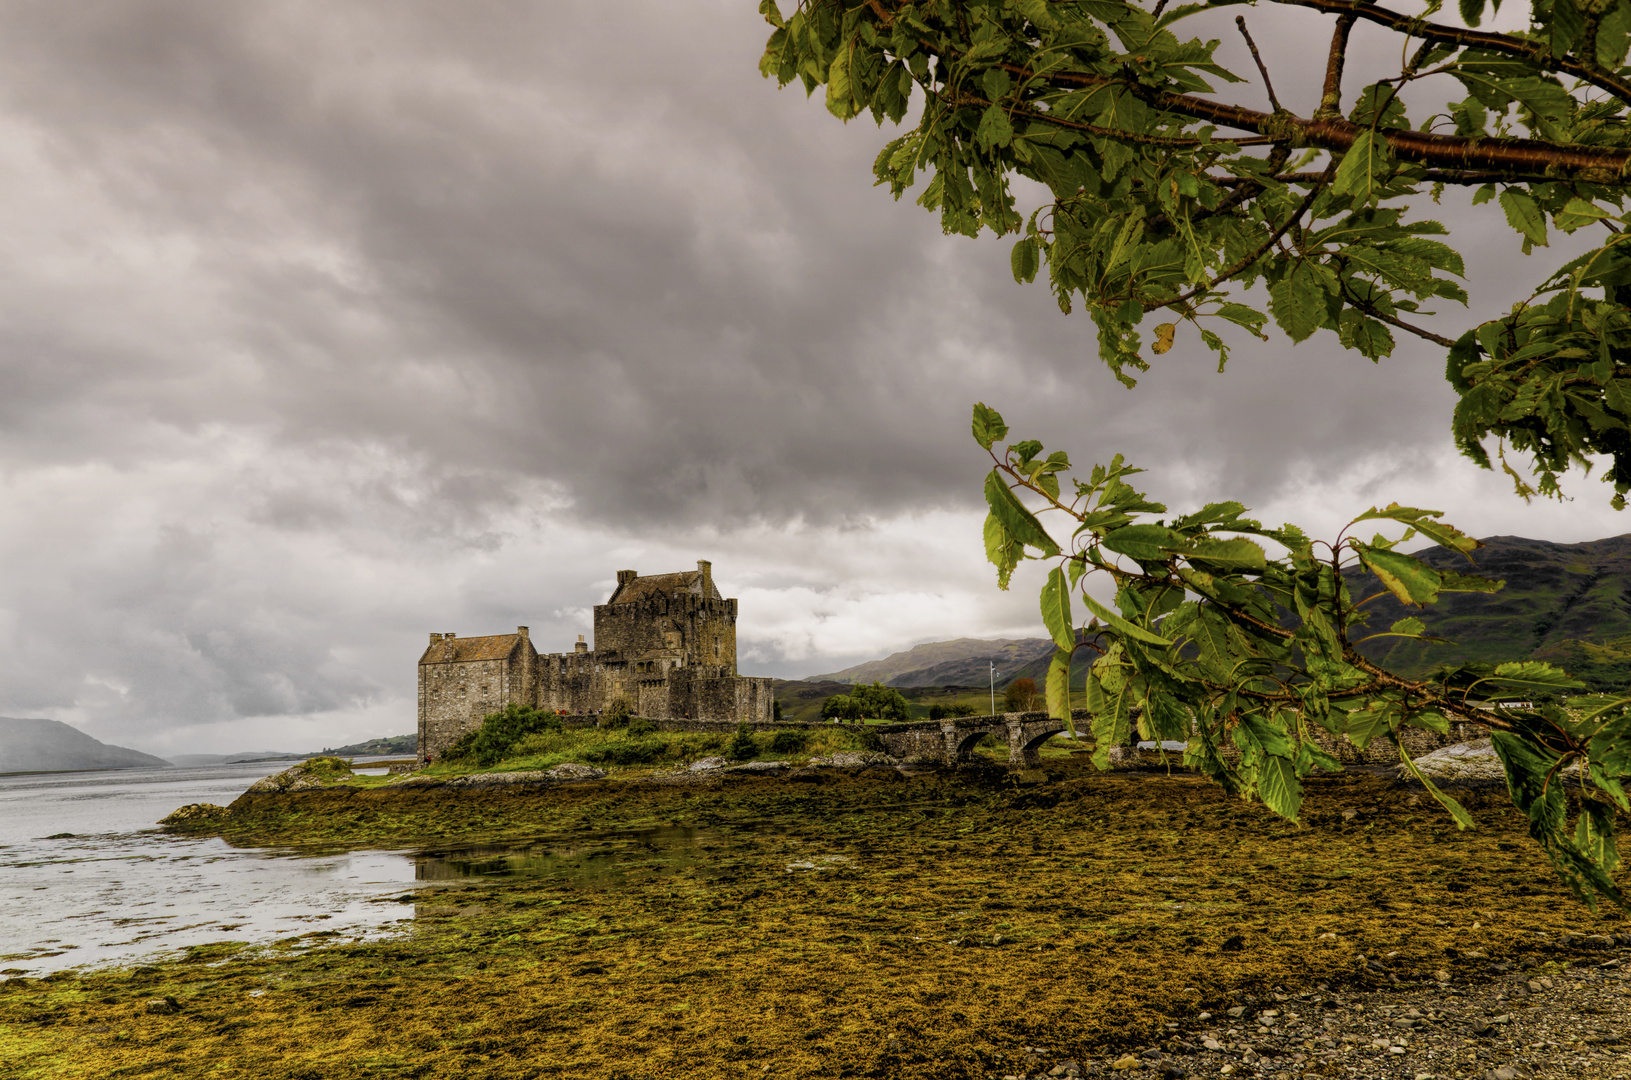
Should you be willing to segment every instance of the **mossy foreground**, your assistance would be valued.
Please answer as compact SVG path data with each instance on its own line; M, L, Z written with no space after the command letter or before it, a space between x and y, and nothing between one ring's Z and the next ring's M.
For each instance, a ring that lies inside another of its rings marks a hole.
M1189 777L1098 773L1066 763L1050 766L1050 781L1020 788L997 771L905 777L893 769L863 769L816 784L754 778L687 786L605 781L520 793L404 798L359 789L264 797L234 814L233 842L367 846L475 845L677 825L697 828L701 848L675 866L629 860L623 873L512 875L475 886L419 889L411 932L384 942L342 944L309 937L266 948L208 947L150 967L0 983L0 1075L30 1077L623 1077L810 1076L989 1077L1019 1072L1029 1046L1065 1057L1149 1041L1166 1021L1272 990L1409 983L1445 969L1456 982L1483 977L1491 961L1527 953L1563 959L1562 934L1624 931L1619 914L1592 915L1562 891L1501 792L1466 795L1481 828L1462 834L1423 797L1365 776L1312 780L1302 826L1289 825Z

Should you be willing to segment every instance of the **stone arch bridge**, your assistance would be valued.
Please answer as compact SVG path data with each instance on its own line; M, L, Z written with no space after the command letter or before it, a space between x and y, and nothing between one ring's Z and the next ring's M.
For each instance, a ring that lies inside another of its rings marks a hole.
M1015 767L1034 768L1040 764L1039 748L1049 738L1066 730L1066 724L1044 712L1017 712L984 716L947 718L943 720L867 726L868 730L878 735L891 755L900 758L934 759L950 763L969 760L977 743L986 735L994 735L1008 746L1010 764ZM1073 710L1072 719L1078 733L1088 730L1091 720L1087 710Z

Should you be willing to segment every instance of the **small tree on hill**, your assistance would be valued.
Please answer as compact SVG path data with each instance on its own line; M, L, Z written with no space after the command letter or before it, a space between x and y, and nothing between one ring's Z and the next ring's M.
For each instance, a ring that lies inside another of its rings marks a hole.
M1012 681L1005 691L1003 702L1004 712L1026 712L1036 709L1040 701L1035 681L1027 676Z

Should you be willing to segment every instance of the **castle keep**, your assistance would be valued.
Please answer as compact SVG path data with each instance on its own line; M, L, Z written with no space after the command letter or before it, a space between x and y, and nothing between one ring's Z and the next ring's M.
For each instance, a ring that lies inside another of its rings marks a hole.
M439 759L465 732L478 728L485 716L513 704L578 714L602 712L621 696L637 715L658 719L698 719L761 722L771 719L770 679L739 676L736 672L736 599L723 598L712 579L710 562L698 561L697 570L642 577L634 570L618 571L616 587L606 603L594 607L592 650L580 635L573 652L538 655L525 626L513 634L461 638L452 633L433 633L418 666L418 743L420 760Z

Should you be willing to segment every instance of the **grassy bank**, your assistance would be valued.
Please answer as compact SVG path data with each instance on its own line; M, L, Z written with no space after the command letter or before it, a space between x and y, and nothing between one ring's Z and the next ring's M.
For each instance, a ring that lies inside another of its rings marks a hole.
M744 778L708 787L609 782L564 786L528 795L473 793L396 800L362 788L265 797L240 823L235 842L444 846L576 839L556 871L418 889L400 908L413 922L398 940L369 944L326 943L321 934L256 950L224 944L137 969L0 983L0 1073L31 1077L682 1077L730 1075L984 1077L1019 1072L1028 1046L1062 1057L1154 1038L1168 1019L1270 992L1415 981L1440 968L1462 982L1503 957L1559 958L1559 934L1626 929L1619 915L1592 916L1563 893L1501 793L1467 796L1481 828L1462 834L1420 796L1366 776L1312 780L1302 826L1286 824L1190 778L1094 773L1065 762L1052 764L1050 782L1021 788L996 771L904 777L894 770L866 770L816 783ZM650 849L662 829L693 828L685 858ZM151 1014L146 1003L169 998L180 1011ZM1359 955L1384 958L1385 972L1370 970Z

